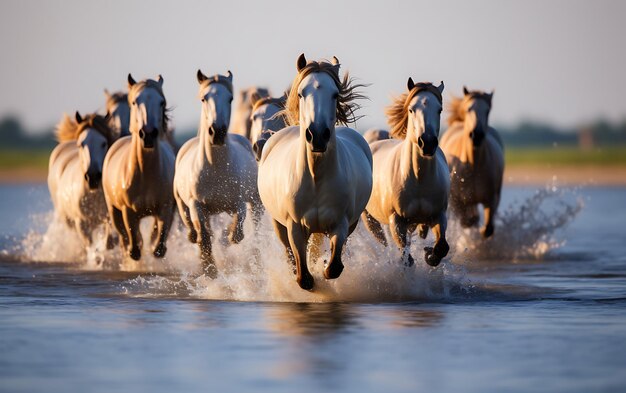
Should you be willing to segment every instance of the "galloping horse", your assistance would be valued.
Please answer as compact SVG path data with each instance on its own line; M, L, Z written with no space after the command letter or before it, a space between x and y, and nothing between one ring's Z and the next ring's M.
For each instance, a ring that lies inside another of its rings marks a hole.
M255 86L240 90L235 105L235 109L231 125L230 133L241 135L252 142L251 135L251 127L252 123L251 118L252 109L255 101L265 97L269 97L271 92L266 88Z
M166 242L174 212L174 200L172 192L174 174L175 158L171 145L165 140L168 120L165 97L162 89L163 79L160 75L157 81L149 79L137 83L129 73L128 78L129 89L128 100L131 105L130 116L130 137L123 137L114 144L107 154L104 164L103 186L109 214L115 227L121 236L123 248L133 260L139 260L141 256L142 239L139 225L142 218L149 216L156 216L151 237L154 257L162 258L166 252Z
M57 127L56 134L59 145L52 151L49 163L48 185L57 218L66 222L70 228L75 228L83 242L87 246L91 245L93 232L96 227L107 222L107 212L101 185L103 169L103 163L107 151L116 139L115 133L108 127L106 118L96 114L90 114L83 117L76 111L75 122L66 114ZM107 226L107 248L113 247L108 225Z
M295 264L298 283L302 289L311 290L314 285L314 280L308 269L306 255L309 237L315 232L329 235L332 251L331 261L324 269L324 278L331 279L339 277L344 267L341 258L343 247L348 237L354 230L370 196L372 184L371 171L372 160L369 147L361 135L355 130L345 127L336 127L336 123L346 124L355 120L354 111L359 107L353 100L363 97L354 90L360 85L354 85L346 73L342 81L339 76L339 61L334 57L332 63L321 61L307 62L303 53L297 60L297 73L287 99L285 114L290 126L273 135L264 146L259 168L259 191L263 202L273 219L273 224L279 238L285 247L290 261Z
M269 138L276 132L286 127L286 123L284 117L279 113L284 110L287 96L284 95L279 98L265 97L258 100L254 103L251 116L251 139L253 143L253 148L257 161L260 160L263 147Z
M446 155L451 172L451 208L455 215L459 216L461 225L465 227L476 226L479 222L479 215L477 205L482 204L484 208L485 225L481 230L483 237L488 238L494 233L494 219L500 200L504 167L504 147L499 135L496 130L488 125L488 119L492 101L493 93L486 93L479 91L470 91L464 86L464 97L452 99L448 130L442 137L441 146Z
M106 99L106 108L109 121L109 126L112 130L116 131L119 137L129 136L130 134L129 128L130 116L130 108L127 97L127 94L123 92L118 92L110 93L106 88L104 91Z
M176 174L174 180L174 194L180 214L189 231L189 241L199 244L204 271L212 278L216 277L217 273L211 247L212 235L210 224L210 216L224 212L234 215L228 237L231 243L238 243L244 238L243 225L246 216L247 202L251 205L255 227L259 222L263 211L257 188L257 166L249 141L241 135L227 133L229 126L233 94L232 75L229 70L228 76L216 75L209 78L198 69L197 76L199 84L199 97L202 103L202 110L198 135L185 143L179 151L176 161Z
M375 128L374 128L367 130L363 135L364 139L370 144L377 141L382 140L390 139L390 135L388 131L386 130L379 129Z
M396 243L402 250L403 261L408 267L414 263L410 250L410 238L414 230L419 226L421 237L426 238L428 226L432 227L436 237L434 248L429 247L425 248L425 261L432 266L437 266L443 257L447 255L449 247L445 237L447 222L446 213L450 188L449 171L443 151L438 147L438 139L442 101L443 81L438 87L428 83L414 83L410 77L407 84L408 92L397 97L387 111L392 137L397 138L374 142L370 145L373 157L373 190L363 218L369 231L383 244L387 244L381 224L389 224L392 237Z

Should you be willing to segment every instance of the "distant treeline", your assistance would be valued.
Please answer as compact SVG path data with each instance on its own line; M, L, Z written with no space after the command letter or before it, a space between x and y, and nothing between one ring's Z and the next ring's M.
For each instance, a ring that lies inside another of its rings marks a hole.
M561 128L538 122L525 121L514 127L497 127L500 132L507 146L520 147L535 147L560 145L567 146L583 145L587 147L594 146L626 145L626 120L616 123L601 120L588 125L574 128ZM56 144L52 127L44 130L26 130L18 117L10 115L0 119L0 149L52 148ZM176 137L181 142L196 134L196 130L176 130Z

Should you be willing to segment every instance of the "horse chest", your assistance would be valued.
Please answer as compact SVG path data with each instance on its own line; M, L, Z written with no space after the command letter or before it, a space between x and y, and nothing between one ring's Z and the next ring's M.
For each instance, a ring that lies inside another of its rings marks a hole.
M341 220L345 217L348 198L347 193L343 187L335 187L330 184L320 184L316 185L311 182L307 187L303 187L296 195L294 208L296 216L301 217L300 222L312 232L327 232L332 230L337 224Z

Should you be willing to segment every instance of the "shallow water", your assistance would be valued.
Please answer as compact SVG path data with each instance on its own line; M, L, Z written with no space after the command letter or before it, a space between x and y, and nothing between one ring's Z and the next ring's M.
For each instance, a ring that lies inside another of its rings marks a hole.
M140 264L126 262L117 251L101 251L102 243L85 253L68 230L52 221L51 208L45 185L0 186L0 368L0 392L45 392L136 390L169 391L356 391L467 391L471 392L534 391L626 391L626 237L622 229L626 218L626 188L559 189L508 188L504 193L501 225L492 241L481 243L475 233L451 225L448 237L452 246L450 257L437 270L425 267L419 250L430 241L413 240L417 266L408 270L399 264L399 253L379 247L361 227L352 236L345 255L346 270L340 279L330 283L321 278L322 260L312 266L317 286L313 294L298 289L267 221L256 236L248 225L245 240L239 245L225 248L218 237L215 244L221 274L215 282L197 275L196 251L177 227L171 236L165 261L149 259ZM216 218L214 227L223 226L224 217Z

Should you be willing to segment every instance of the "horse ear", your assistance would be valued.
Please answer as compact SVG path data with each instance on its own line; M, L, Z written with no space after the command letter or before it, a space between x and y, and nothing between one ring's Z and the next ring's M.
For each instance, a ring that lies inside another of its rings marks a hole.
M444 83L445 82L441 81L439 86L437 88L441 94L442 92L443 94L444 88Z
M159 74L157 79L157 83L158 82L160 86L164 86L163 85L164 80L161 74Z
M232 83L233 77L233 75L231 71L229 69L227 72L227 76L228 80Z
M489 93L487 94L489 102L490 106L491 105L493 96L495 92L495 90L492 90L491 93Z
M131 73L129 73L127 78L129 87L131 87L135 85L136 83L135 79L132 77Z
M107 99L111 98L111 95L109 91L107 91L109 90L105 88L104 91L105 96Z
M407 87L410 92L415 86L415 84L412 78L413 77L409 77L407 83Z
M464 95L468 95L469 93L469 91L465 85L463 87L463 91Z
M262 98L261 94L260 94L256 91L254 91L251 95L249 100L251 105L254 106L257 101L258 101Z
M201 69L198 69L197 72L197 79L200 84L206 80L208 79L207 76L202 73Z
M78 110L77 112L76 110L75 114L75 118L76 122L80 124L81 123L83 122L83 119Z
M298 58L297 61L297 71L299 72L306 66L307 62L307 61L303 52Z
M333 56L331 60L331 64L335 65L339 65L340 64L338 58L335 56Z

